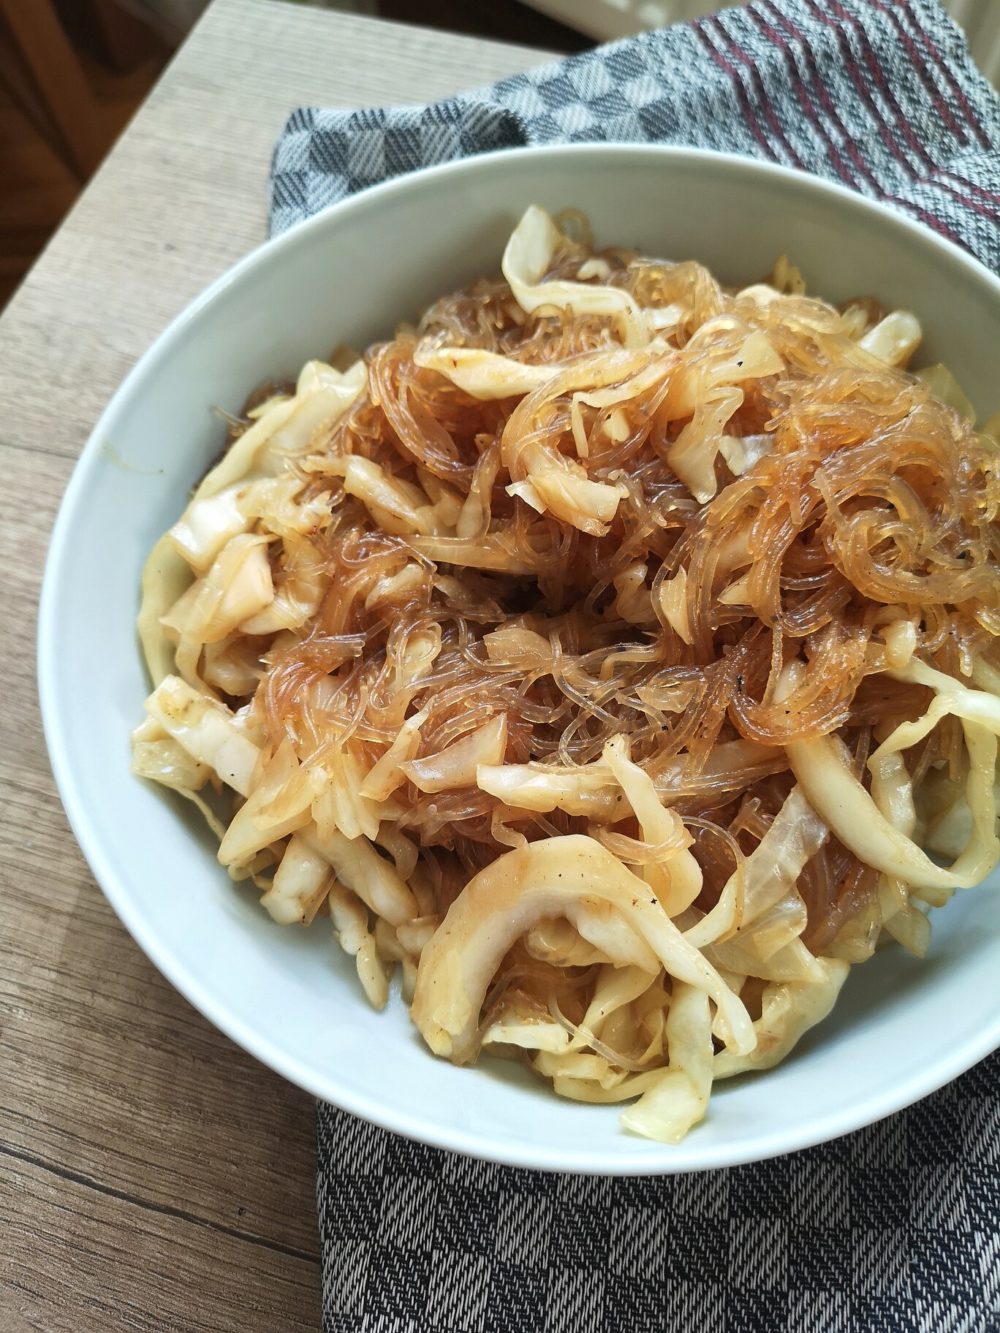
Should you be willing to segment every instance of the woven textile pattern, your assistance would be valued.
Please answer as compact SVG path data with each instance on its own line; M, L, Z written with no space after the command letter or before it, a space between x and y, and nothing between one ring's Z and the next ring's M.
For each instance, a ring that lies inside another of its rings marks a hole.
M894 205L964 246L991 268L1000 269L1000 101L969 59L964 36L933 0L759 0L704 20L630 38L426 107L361 110L300 109L291 116L276 148L272 176L272 231L276 233L336 200L401 172L494 149L528 144L604 141L676 144L730 151L813 172Z
M671 1177L620 1179L545 1174L492 1165L416 1144L321 1103L318 1109L318 1201L323 1259L324 1333L434 1333L464 1329L498 1333L777 1333L992 1333L1000 1327L1000 1058L994 1055L949 1086L904 1112L829 1144L751 1166Z
M678 1177L618 1180L540 1174L489 1165L411 1143L322 1104L318 1111L318 1197L324 1267L325 1333L402 1333L465 1329L514 1333L666 1330L670 1333L898 1333L989 1333L1000 1328L1000 1057L993 1056L949 1087L895 1117L833 1143L754 1166ZM962 35L933 0L757 0L704 20L616 43L430 106L358 111L303 109L292 114L275 151L272 179L272 231L277 233L338 199L405 171L503 147L597 140L678 144L735 152L804 169L890 203L1000 271L1000 102L970 61Z

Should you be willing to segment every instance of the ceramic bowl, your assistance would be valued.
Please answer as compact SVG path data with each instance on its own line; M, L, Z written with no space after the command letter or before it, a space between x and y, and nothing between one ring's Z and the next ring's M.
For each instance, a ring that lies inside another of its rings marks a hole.
M931 954L921 962L892 947L852 973L834 1013L776 1070L718 1085L706 1121L677 1146L658 1145L622 1131L616 1110L566 1102L511 1062L485 1058L474 1068L456 1068L428 1054L397 994L383 1014L372 1011L323 920L310 929L279 928L216 862L212 841L178 800L129 774L129 739L148 688L135 633L140 570L153 541L180 514L191 486L221 447L217 407L236 409L259 380L287 375L341 341L365 347L441 293L497 269L504 242L526 204L585 209L600 243L633 246L648 254L704 261L727 284L754 281L784 252L802 267L812 291L834 301L865 293L917 312L926 330L925 356L952 365L983 415L999 407L1000 283L969 256L911 220L835 186L779 167L701 151L599 145L497 153L395 179L336 206L257 249L201 295L143 355L104 412L72 476L52 538L40 614L40 692L51 761L71 824L100 885L139 945L187 998L236 1042L305 1090L392 1130L449 1149L520 1166L598 1173L662 1173L741 1164L830 1139L892 1113L952 1079L1000 1044L996 978L1000 964L1000 883L965 892L935 914Z

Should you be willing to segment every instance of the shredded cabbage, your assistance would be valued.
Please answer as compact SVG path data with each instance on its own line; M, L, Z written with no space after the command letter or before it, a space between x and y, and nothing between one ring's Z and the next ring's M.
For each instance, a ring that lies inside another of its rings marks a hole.
M416 1027L434 1053L464 1063L486 1050L521 1059L565 1098L622 1104L625 1130L672 1144L710 1115L714 1080L775 1065L831 1010L850 967L893 940L920 955L930 947L930 910L986 878L1000 859L996 776L1000 725L1000 413L977 432L968 400L943 366L908 374L922 337L918 319L862 296L841 310L807 296L803 275L783 256L767 280L728 292L702 267L591 247L584 218L530 208L518 222L496 275L449 295L344 369L310 360L294 384L264 386L230 426L230 446L148 557L138 633L154 685L133 742L133 771L194 803L219 839L219 859L280 925L328 920L372 1005L385 1006L396 969Z

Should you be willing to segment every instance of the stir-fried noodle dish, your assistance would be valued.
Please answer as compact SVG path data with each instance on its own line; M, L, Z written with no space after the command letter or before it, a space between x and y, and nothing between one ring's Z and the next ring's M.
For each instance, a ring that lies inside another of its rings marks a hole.
M929 944L928 910L987 877L1000 858L994 793L1000 725L1000 451L944 368L907 372L921 335L916 317L864 297L839 309L806 295L800 273L782 258L767 282L728 291L703 266L593 248L585 217L529 208L509 239L501 273L443 297L387 342L304 366L296 382L262 387L229 425L230 445L149 559L139 629L155 687L134 740L134 769L193 800L220 838L219 859L235 880L250 880L275 922L330 926L372 1004L384 1006L393 974L431 1052L462 1064L489 1053L518 1057L566 1098L627 1105L621 1120L631 1131L675 1142L705 1115L714 1081L777 1064L832 1008L850 967L891 941L921 955Z

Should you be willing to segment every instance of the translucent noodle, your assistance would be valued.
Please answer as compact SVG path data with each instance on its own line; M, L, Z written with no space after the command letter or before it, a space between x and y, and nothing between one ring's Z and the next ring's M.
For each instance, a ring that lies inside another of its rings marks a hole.
M529 209L510 239L499 274L448 295L358 361L308 362L294 385L267 386L231 425L231 446L149 558L139 630L155 687L134 743L134 770L184 795L206 814L230 875L253 884L276 923L329 924L372 1004L385 1005L396 972L415 1023L434 1053L464 1063L487 1050L516 1055L563 1096L598 1103L638 1100L622 1116L626 1129L673 1143L709 1113L713 1079L773 1065L831 1008L849 969L887 942L926 951L929 909L988 876L998 861L995 784L1000 715L1000 455L947 371L910 375L919 321L862 297L841 310L806 296L800 274L783 258L768 281L728 292L702 267L591 247L586 219Z

